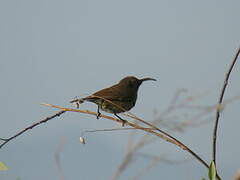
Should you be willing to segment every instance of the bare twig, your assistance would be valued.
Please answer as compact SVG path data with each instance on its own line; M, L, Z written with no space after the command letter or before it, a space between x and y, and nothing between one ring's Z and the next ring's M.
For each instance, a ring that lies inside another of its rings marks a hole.
M190 105L189 102L193 102L207 93L201 93L197 95L191 96L187 96L186 98L182 99L179 98L179 91L177 91L173 98L170 102L171 102L165 110L163 110L164 114L162 113L154 112L155 117L157 115L156 119L151 122L155 125L161 123L161 127L167 128L168 132L182 132L188 127L198 127L205 124L210 122L215 118L209 117L201 121L196 121L203 118L212 112L215 112L217 106L216 104L210 105ZM132 131L130 141L128 144L127 149L122 161L119 165L116 170L113 174L111 180L117 180L123 171L126 170L130 163L137 158L136 154L144 147L149 144L155 142L158 138L147 135L147 134L142 137L134 142L132 138L132 134L135 131ZM191 117L187 116L174 116L168 117L170 113L171 115L175 112L179 113L179 109L188 109L193 108L197 110L196 114ZM224 106L235 101L240 99L240 96L235 96L230 98L223 101ZM184 119L184 122L170 122L173 120L180 119Z
M156 130L163 131L152 125L151 124L152 128L146 128L136 124L132 123L128 121L127 120L125 124L130 126L134 128L144 130L144 131L155 135L169 142L178 146L184 150L185 150L189 149L183 144L173 139L172 138L165 135L166 133L164 135L156 132L153 130ZM86 110L77 109L67 108L50 104L41 103L43 105L55 108L60 109L63 111L67 111L76 112L87 114L94 115L96 116L98 113ZM102 117L106 119L112 120L122 124L122 120L121 120L117 118L113 118L113 117L102 114L99 116ZM141 121L143 121L142 119Z
M215 166L217 166L216 161L216 148L217 132L219 119L221 110L223 109L221 108L223 105L222 103L226 88L228 84L228 81L230 77L230 75L235 64L237 60L240 53L240 48L239 48L233 60L231 65L230 66L230 67L227 72L225 77L224 82L219 99L218 104L218 108L216 108L216 117L213 133L213 152L212 157L215 164Z
M185 97L180 99L180 95L182 95L182 93L188 91L184 89L181 89L176 91L176 92L170 101L169 105L161 112L160 113L155 111L154 114L155 118L154 119L151 123L154 125L161 124L161 128L165 124L169 124L171 120L172 119L168 117L170 113L171 114L172 114L180 109L190 102L192 102L203 96L205 93ZM124 156L122 161L113 174L111 179L113 180L117 180L123 171L126 170L127 166L135 160L136 159L132 157L139 157L134 155L139 152L140 148L141 149L145 146L151 143L152 143L158 139L157 137L153 137L146 134L142 137L135 143L134 143L132 138L130 138L130 143L128 143L126 154ZM189 124L181 124L177 123L173 128L171 125L166 128L171 132L175 132L177 127L183 129L189 126ZM175 119L177 118L176 116L171 118ZM192 121L192 118L189 120L187 121Z
M129 117L130 117L137 120L142 122L143 123L148 125L154 129L148 128L146 128L134 123L128 122L127 120L125 124L134 128L140 129L144 131L159 137L164 140L176 145L182 149L187 151L188 152L199 161L207 168L209 168L209 165L199 156L188 147L184 144L169 134L153 125L135 116L129 115ZM87 110L74 109L70 108L65 108L63 107L50 104L43 104L41 105L49 106L55 108L62 109L60 110L65 111L78 112L86 114L95 115L96 117L97 113L96 112L92 112ZM122 124L122 120L101 114L100 117L102 117L106 119L112 120ZM161 133L159 133L155 131L159 131ZM219 179L221 178L217 175L219 178Z
M87 130L83 131L81 135L83 136L84 135L87 133L103 132L105 132L117 131L130 130L139 130L136 128L127 128L121 127L123 128L117 128L103 129L99 129ZM148 129L155 130L153 128L145 128Z
M12 136L9 138L1 138L0 140L3 141L5 141L1 144L0 145L0 149L9 142L22 134L27 131L43 123L45 123L50 120L56 117L61 115L62 114L66 112L67 111L60 111L55 114L46 118L45 118L42 120L36 123L35 123L28 127L22 130L16 134Z

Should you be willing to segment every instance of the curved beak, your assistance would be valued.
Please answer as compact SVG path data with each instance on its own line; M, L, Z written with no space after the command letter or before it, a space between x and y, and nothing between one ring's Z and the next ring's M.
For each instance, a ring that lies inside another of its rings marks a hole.
M150 80L155 81L157 80L153 78L144 78L139 80L141 81L141 82Z

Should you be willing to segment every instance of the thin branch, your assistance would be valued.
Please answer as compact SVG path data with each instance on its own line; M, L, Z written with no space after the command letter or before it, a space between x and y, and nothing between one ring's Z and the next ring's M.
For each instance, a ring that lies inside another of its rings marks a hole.
M126 169L129 164L133 162L134 158L132 158L140 149L149 144L152 143L158 139L157 137L153 137L148 135L149 134L145 134L137 143L131 142L131 146L128 145L127 148L128 148L125 155L124 156L122 161L116 170L113 174L111 179L113 180L117 180L122 172ZM204 115L206 116L208 114L216 110L217 106L218 105L207 105L205 106L199 106L193 107L197 110L201 111L201 113L196 116L192 116L195 118L189 118L183 122L174 124L167 126L167 130L170 132L174 131L173 132L181 130L182 131L186 128L192 126L190 127L194 127L202 125L206 123L210 122L210 119L205 120L198 123L199 124L193 123L193 122L199 119ZM168 116L169 113L173 113L175 111L179 109L182 109L189 108L188 106L190 101L192 102L196 100L204 95L206 95L207 92L192 96L189 96L181 100L179 100L179 91L177 91L170 102L171 102L163 112L167 112L163 116ZM155 125L161 123L161 127L164 126L164 122L168 124L170 123L171 119L163 117L155 117L156 119L151 122L151 123ZM240 98L240 96L235 96L224 101L224 106ZM162 116L162 113L154 112L155 114L154 115ZM172 119L176 119L176 117L172 117ZM130 138L130 141L132 141L132 138ZM184 116L185 120L186 116Z
M66 112L67 111L61 111L57 112L57 113L42 120L36 123L35 123L28 127L22 130L16 134L14 135L9 138L1 138L0 140L3 141L5 141L1 144L0 145L0 149L9 142L22 134L27 131L43 123L45 123L50 120L56 117L61 115L62 114Z
M178 142L171 138L166 136L166 135L161 134L154 131L155 130L161 130L156 127L152 125L151 124L152 128L146 128L136 124L132 123L128 121L127 120L125 124L137 129L144 130L144 131L155 135L171 143L176 145L185 150L187 150L187 148L183 144ZM98 115L98 113L86 110L76 109L69 108L65 108L63 107L50 104L46 104L44 103L41 105L43 105L55 108L60 109L63 111L79 112L80 113L94 115ZM98 117L103 117L103 118L115 121L122 124L122 120L109 116L102 114ZM134 118L133 116L132 118ZM142 119L141 121L143 121Z
M169 134L149 123L135 116L129 115L128 116L141 122L148 125L154 129L148 128L146 128L134 123L128 122L127 120L125 124L134 128L140 129L146 132L150 133L163 139L175 145L176 145L182 149L187 151L188 152L199 161L207 168L209 168L209 165L198 155L194 152L188 147L180 141L175 138ZM60 110L65 111L78 112L86 114L95 115L96 117L97 113L96 112L92 112L87 110L74 109L70 108L65 108L63 107L50 104L43 104L41 105L49 106L55 108L62 109ZM112 120L122 124L122 120L101 114L100 117L102 117L106 119ZM218 175L216 176L220 179L221 179ZM156 132L157 131L161 132L160 133ZM156 131L154 131L155 129Z
M216 148L217 132L219 119L221 110L223 109L221 108L223 104L222 103L226 88L228 84L228 81L230 77L230 75L235 64L237 60L240 53L240 48L239 48L233 60L231 65L230 66L229 70L228 70L224 80L224 82L219 99L218 103L218 107L216 111L216 117L213 133L213 157L212 157L216 167L217 164L216 163Z
M86 130L82 132L82 136L86 134L86 133L90 133L103 132L109 132L116 131L131 130L139 130L136 128L127 128L121 127L123 128L116 128L104 129L100 129ZM151 131L152 130L155 130L153 129L151 127ZM150 128L146 128L146 129L150 129Z

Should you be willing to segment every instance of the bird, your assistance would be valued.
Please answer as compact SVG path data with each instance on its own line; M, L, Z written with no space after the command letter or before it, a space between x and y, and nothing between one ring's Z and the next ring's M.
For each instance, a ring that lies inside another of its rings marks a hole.
M133 76L127 76L119 81L118 83L112 86L98 91L89 96L82 98L73 99L70 103L75 103L77 104L77 108L79 108L79 104L80 104L86 101L94 103L97 105L97 118L98 120L101 115L100 109L103 111L114 114L116 117L122 121L122 125L123 127L127 120L123 120L118 114L123 112L127 112L135 106L137 98L138 90L142 82L150 80L155 81L156 81L156 79L147 77L148 78L145 78L139 79Z

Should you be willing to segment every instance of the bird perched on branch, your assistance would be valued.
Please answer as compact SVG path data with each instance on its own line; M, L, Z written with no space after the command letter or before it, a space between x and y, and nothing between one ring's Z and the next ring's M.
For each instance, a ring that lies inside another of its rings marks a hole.
M82 102L87 101L92 102L98 105L97 114L97 119L101 116L100 109L106 112L112 113L122 121L124 127L125 120L124 120L119 116L116 114L128 111L135 106L135 105L137 98L137 94L139 87L142 83L142 82L150 80L155 81L157 80L152 78L147 78L139 79L133 76L128 76L119 81L120 82L112 86L101 90L96 92L93 94L84 98L76 99L73 100L69 102L72 103L77 103L77 107L79 107L79 104L84 103Z

